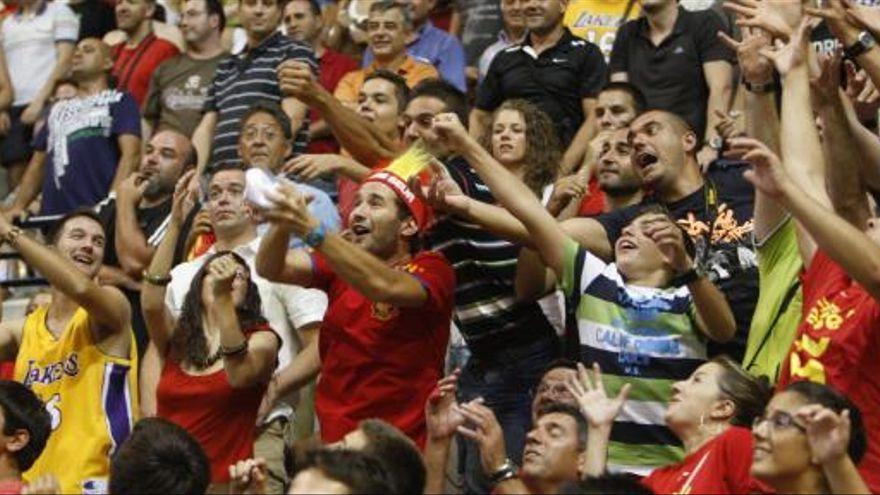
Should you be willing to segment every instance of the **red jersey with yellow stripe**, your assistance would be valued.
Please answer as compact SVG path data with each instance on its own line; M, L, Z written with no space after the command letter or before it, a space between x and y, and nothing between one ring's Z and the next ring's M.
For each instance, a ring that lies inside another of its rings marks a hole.
M880 360L876 359L880 351L880 304L824 252L818 251L802 277L804 318L799 327L787 359L783 364L778 386L779 391L794 381L808 380L829 385L852 400L861 412L868 438L868 451L858 466L861 474L873 493L880 493Z

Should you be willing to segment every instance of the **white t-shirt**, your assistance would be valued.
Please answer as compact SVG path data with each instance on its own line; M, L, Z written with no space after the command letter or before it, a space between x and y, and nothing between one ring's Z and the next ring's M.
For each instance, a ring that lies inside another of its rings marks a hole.
M251 276L257 287L261 297L263 314L274 331L278 333L282 340L282 346L279 352L279 370L289 365L300 349L301 343L295 329L311 324L322 321L327 307L327 295L318 289L308 289L298 286L271 282L257 275L254 263L261 239L258 237L249 243L233 250L247 262L251 270ZM185 298L189 291L193 279L208 257L216 252L213 247L209 251L195 259L178 265L170 272L172 279L167 287L165 303L174 318L178 318Z
M5 55L14 93L14 106L26 105L31 102L48 79L56 62L56 43L67 42L74 44L78 39L80 23L78 17L67 5L57 2L47 2L34 14L25 14L17 12L7 17L0 28L0 39Z

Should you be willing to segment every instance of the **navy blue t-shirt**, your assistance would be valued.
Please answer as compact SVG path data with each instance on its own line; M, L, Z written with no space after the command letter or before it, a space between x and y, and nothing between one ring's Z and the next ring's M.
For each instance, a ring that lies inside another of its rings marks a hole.
M58 102L51 108L46 123L34 138L34 149L48 154L43 181L41 215L65 214L79 207L95 205L107 196L116 173L120 155L118 136L125 134L140 136L141 131L139 111L136 102L128 92L109 89L93 95Z

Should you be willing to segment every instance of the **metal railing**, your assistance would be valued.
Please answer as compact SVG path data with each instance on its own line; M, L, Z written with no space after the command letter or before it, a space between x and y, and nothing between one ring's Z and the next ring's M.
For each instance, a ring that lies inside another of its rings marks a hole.
M9 288L40 287L48 285L47 281L43 278L37 275L35 271L24 263L24 270L18 271L8 270L6 274L7 280L0 280L0 288ZM45 216L34 216L21 220L14 220L14 225L26 230L31 230L42 229L53 226L56 222L62 218L62 215L49 215ZM0 261L7 260L21 260L23 264L22 256L16 251L0 252Z

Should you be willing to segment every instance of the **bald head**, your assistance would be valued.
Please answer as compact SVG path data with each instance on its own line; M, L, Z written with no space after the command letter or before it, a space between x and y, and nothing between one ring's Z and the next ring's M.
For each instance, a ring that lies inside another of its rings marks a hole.
M196 157L192 144L186 136L178 132L170 130L163 130L154 135L147 144L138 172L148 183L144 196L147 200L158 202L170 197L178 180L186 170L195 165Z

